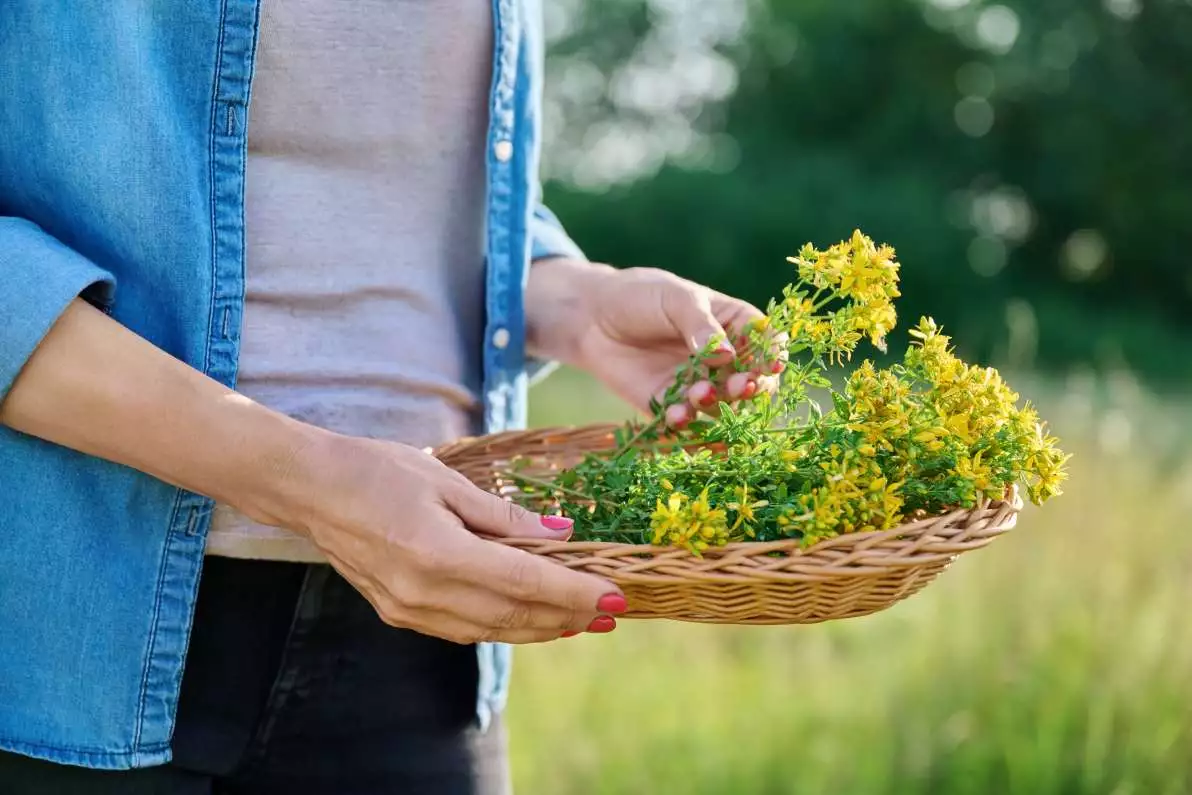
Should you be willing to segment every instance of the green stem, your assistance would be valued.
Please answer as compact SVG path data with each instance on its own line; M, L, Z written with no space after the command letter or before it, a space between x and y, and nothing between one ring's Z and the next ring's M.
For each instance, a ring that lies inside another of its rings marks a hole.
M517 481L519 480L526 483L548 489L578 498L595 502L600 502L600 499L588 494L572 489L567 488L547 480L542 479L507 471L499 471L498 475Z
M828 295L824 297L822 301L816 301L813 297L813 305L812 314L816 313L821 309L822 309L837 297L833 289ZM816 298L822 292L825 288L820 288L816 294Z
M660 420L655 417L651 422L646 424L640 429L605 461L610 463L635 446L638 441L644 436L658 427Z

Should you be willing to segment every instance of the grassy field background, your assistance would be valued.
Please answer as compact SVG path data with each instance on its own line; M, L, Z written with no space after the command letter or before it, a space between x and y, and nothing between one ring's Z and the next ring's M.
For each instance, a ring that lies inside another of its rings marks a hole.
M605 793L944 795L1181 795L1192 791L1192 464L1186 454L1192 415L1185 402L1151 397L1126 374L1105 379L1075 376L1059 383L1008 374L1009 380L1036 401L1075 457L1068 491L1044 510L1027 510L1014 533L958 562L925 592L877 616L807 627L750 628L625 621L611 636L590 636L518 650L509 717L515 782L522 795L601 795ZM625 417L625 410L587 380L565 371L533 390L533 423L542 425Z

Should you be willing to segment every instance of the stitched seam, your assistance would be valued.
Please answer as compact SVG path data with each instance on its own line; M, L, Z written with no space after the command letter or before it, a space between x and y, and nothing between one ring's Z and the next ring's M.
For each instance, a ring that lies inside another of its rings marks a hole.
M61 746L39 743L33 743L6 736L0 736L0 741L32 750L71 752L90 755L125 755L166 750L171 746L169 742L158 743L147 746L135 746L124 747L114 750L88 747Z
M218 239L216 161L216 138L219 88L222 75L227 12L227 0L221 0L219 26L215 67L215 77L212 87L211 101L212 105L209 129L209 173L210 183L211 257L212 275L209 304L208 331L214 327L215 296L218 276ZM211 335L207 334L204 344L203 371L206 374L210 367L211 345Z
M161 599L174 526L177 520L183 497L183 491L178 489L167 527L166 543L163 552L155 590L155 599L139 692L133 746L138 748L143 731L151 664L155 649L161 606ZM217 41L215 68L215 78L212 86L211 99L212 107L209 134L209 154L211 185L211 205L212 262L214 267L216 250L215 215L215 124L219 83L222 66L227 0L222 0L220 5L219 34ZM212 327L213 319L215 281L213 277L208 323L208 328ZM210 334L205 341L204 372L208 369L210 353Z
M318 618L305 614L307 596L315 586L320 589L318 611L322 612L322 600L326 594L327 570L308 565L301 585L288 632L285 639L281 658L254 735L241 761L246 768L267 756L267 745L279 716L295 689L294 682L302 676L298 670L287 671L295 654L296 636L305 643L305 637L300 637L299 628L305 636ZM321 580L317 583L312 582L317 576Z
M147 694L151 664L154 652L159 624L165 572L169 556L168 550L173 528L178 516L184 494L180 489L176 491L174 503L167 526L166 547L162 555L155 590L155 596L140 685L133 743L134 748L139 747L144 723Z

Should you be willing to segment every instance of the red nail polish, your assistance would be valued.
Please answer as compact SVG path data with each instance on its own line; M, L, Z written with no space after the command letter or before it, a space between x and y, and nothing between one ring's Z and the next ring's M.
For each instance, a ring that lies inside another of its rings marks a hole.
M590 623L587 628L587 632L600 634L610 632L615 629L616 625L615 619L609 616L599 616Z
M571 529L574 524L574 520L568 517L553 515L545 515L540 518L541 524L548 529L557 532Z
M670 406L666 409L665 416L666 421L669 426L676 429L680 429L686 425L691 419L688 407L682 404L677 403Z
M574 630L566 630L561 634L561 638L568 638L573 637L579 634L579 632Z
M747 400L753 397L757 391L757 384L753 381L748 381L742 390L740 399Z
M710 382L700 382L692 387L692 392L696 392L695 402L701 407L705 407L715 404L717 399L715 387ZM698 391L695 387L699 387Z
M785 368L785 363L779 360L774 362L771 366L771 374L779 374L783 372Z
M627 611L627 601L622 595L614 593L603 595L598 601L597 606L597 610L602 613L621 614Z

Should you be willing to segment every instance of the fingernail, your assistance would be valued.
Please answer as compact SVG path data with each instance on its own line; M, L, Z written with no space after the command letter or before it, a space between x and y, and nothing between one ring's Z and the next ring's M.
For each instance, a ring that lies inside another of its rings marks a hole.
M587 632L594 633L607 633L613 631L616 626L615 619L609 616L599 616L591 621L587 628Z
M667 423L670 427L680 429L687 425L690 420L690 415L686 406L677 403L670 406L666 409L665 417Z
M557 532L565 531L573 528L574 520L567 517L555 515L543 515L540 519L541 524L548 529Z
M562 633L561 638L568 638L573 637L579 634L579 632L574 630L567 630Z
M738 400L746 398L752 395L752 391L747 394L747 390L756 389L755 385L751 386L756 378L753 374L744 372L738 372L733 374L726 379L725 390L728 396L733 400Z
M785 363L779 360L772 364L770 369L772 374L778 374L784 371L785 367Z
M698 381L690 387L688 391L689 398L696 406L705 407L715 404L717 399L715 387L709 381Z
M597 603L597 611L604 613L621 614L627 611L627 601L621 594L613 593L602 596Z
M741 393L741 399L747 400L753 397L757 391L757 384L753 381L749 381L745 385Z
M716 353L724 354L735 355L736 351L732 344L726 339L720 341L715 350Z

